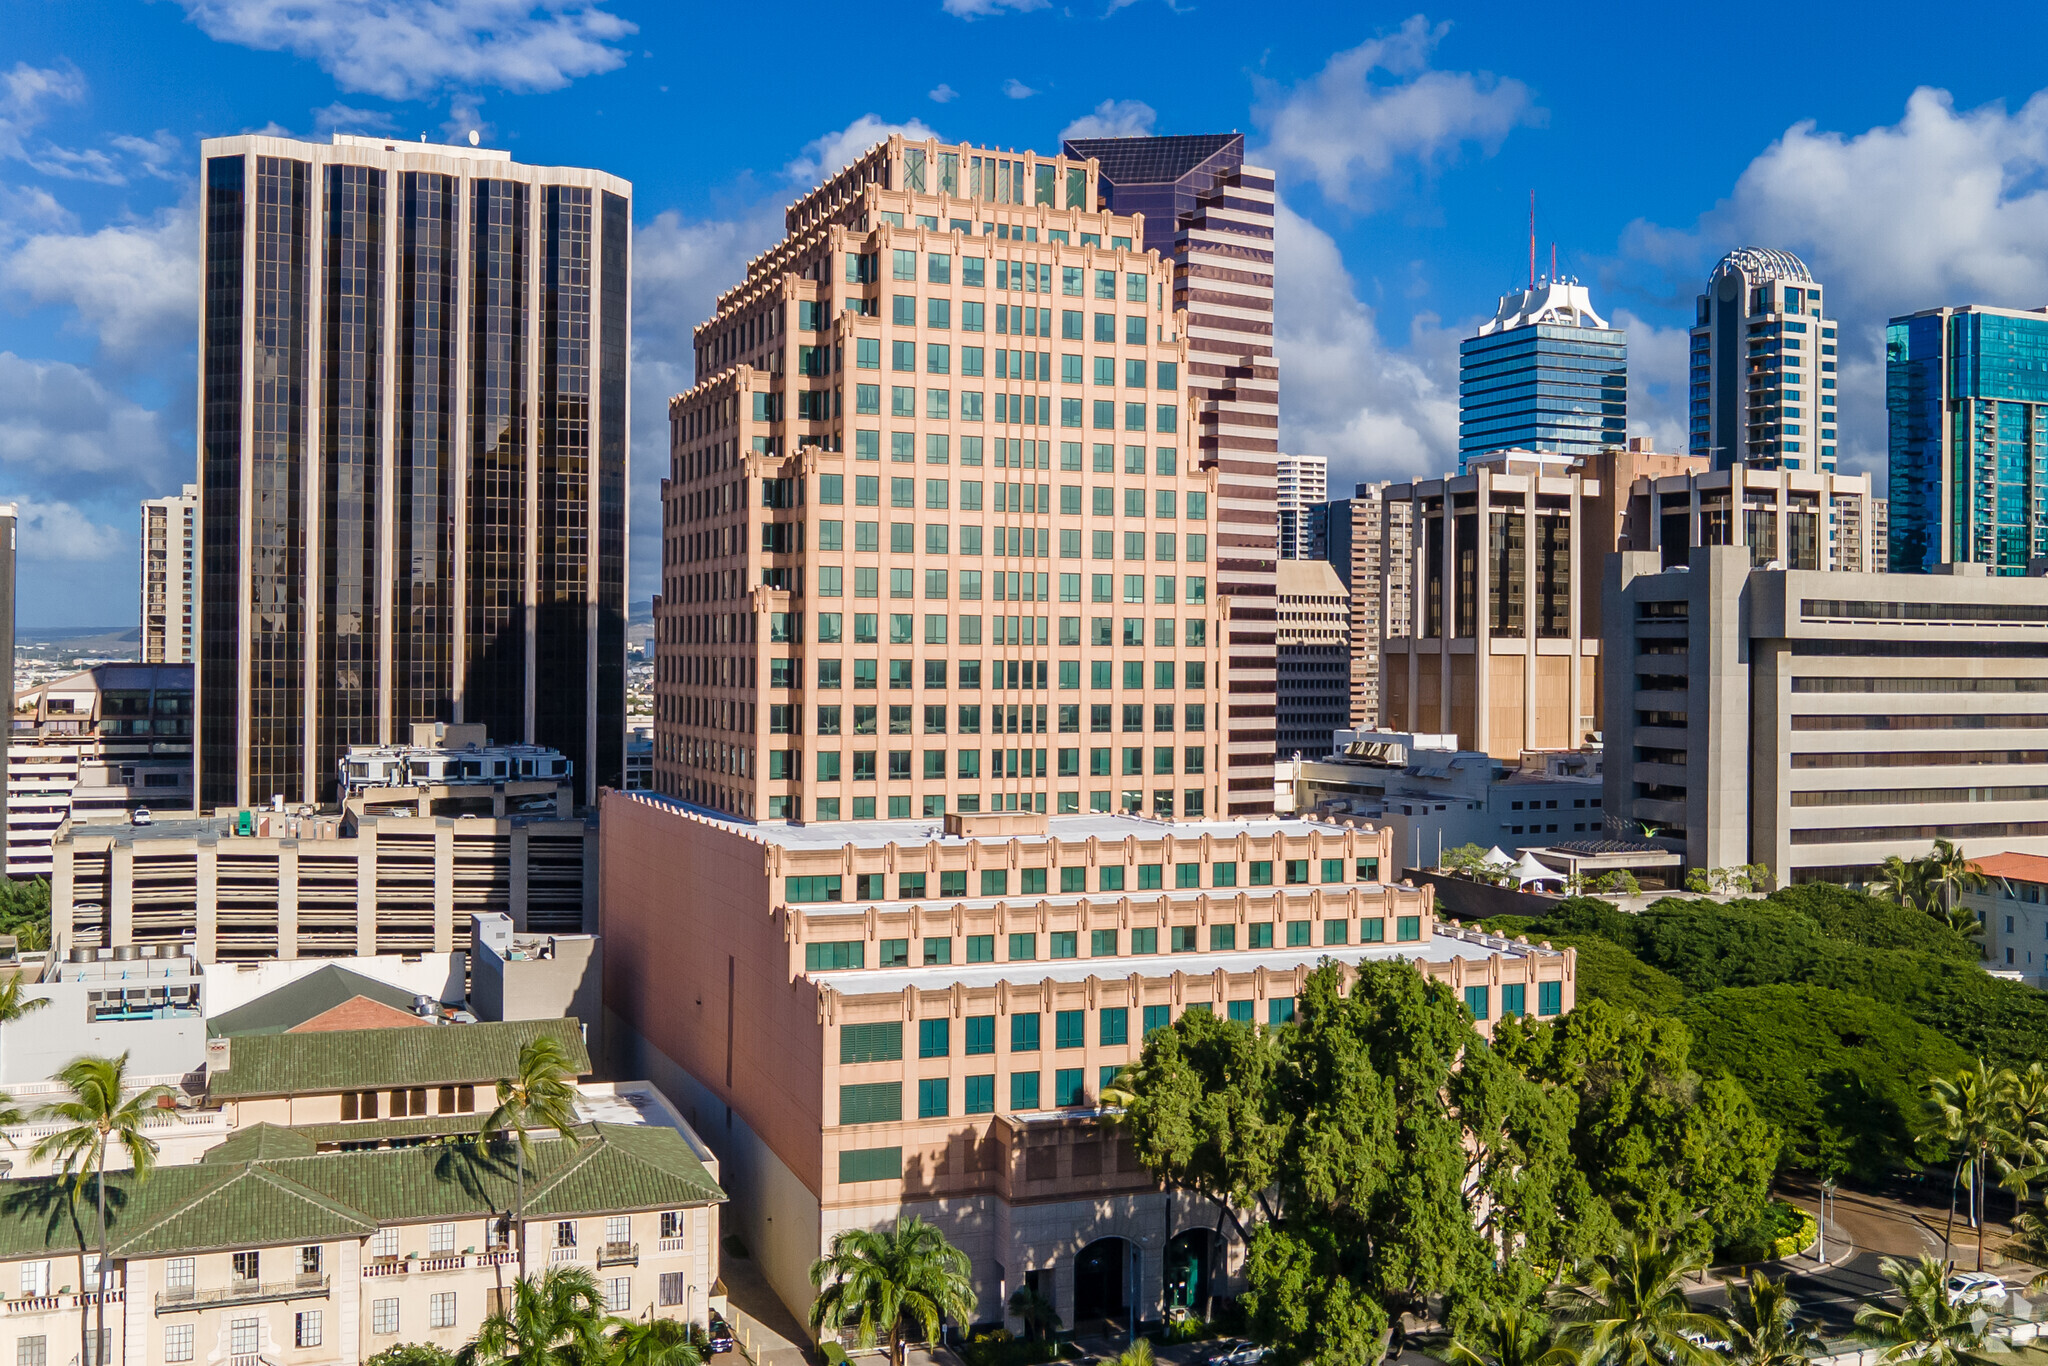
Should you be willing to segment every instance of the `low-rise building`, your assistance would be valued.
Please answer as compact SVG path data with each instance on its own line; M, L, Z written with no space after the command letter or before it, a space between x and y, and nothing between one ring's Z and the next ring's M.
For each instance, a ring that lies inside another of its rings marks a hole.
M1830 469L1733 467L1638 477L1627 492L1626 517L1616 549L1656 550L1665 566L1688 564L1692 548L1701 545L1744 546L1753 565L1799 570L1871 572L1880 568L1873 559L1880 545L1873 530L1880 523L1870 495L1870 476L1836 474Z
M1971 865L1988 880L1984 887L1963 891L1960 904L1976 913L1983 930L1982 938L1987 968L1995 974L2011 976L2038 989L2048 989L2048 854L2000 853L1974 858Z
M345 799L339 811L249 809L131 826L66 824L52 842L52 933L61 949L190 944L201 961L444 953L464 947L472 914L503 913L521 933L583 934L596 929L595 881L584 876L596 853L594 812L575 813L568 762L554 750L489 745L457 728L427 725L414 746L354 748L342 762Z
M126 822L137 808L172 813L193 811L192 752L193 665L107 663L29 688L16 695L8 756L6 819L6 872L11 877L48 876L52 873L52 842L66 822Z
M719 1142L743 1235L775 1290L801 1320L812 1298L807 1270L836 1232L916 1213L934 1221L970 1256L979 1320L1002 1320L1011 1291L1029 1284L1053 1301L1066 1323L1159 1318L1170 1304L1194 1305L1238 1284L1243 1248L1216 1238L1214 1208L1186 1193L1164 1190L1100 1121L1101 1090L1140 1053L1145 1035L1192 1009L1263 1027L1289 1021L1305 976L1321 961L1402 960L1453 990L1487 1029L1505 1012L1558 1015L1575 1001L1575 956L1438 925L1428 889L1386 882L1387 833L1358 823L1257 820L1173 822L1129 816L957 815L930 821L748 825L649 795L609 793L603 807L607 1028L619 1071L648 1076Z
M1938 836L1977 850L2048 854L2048 715L2040 696L2048 693L2048 578L1994 577L1981 573L1885 574L1758 568L1743 545L1693 546L1688 564L1666 566L1654 551L1614 556L1606 585L1608 715L1605 807L1703 868L1765 863L1779 881L1867 882L1888 855L1921 857Z

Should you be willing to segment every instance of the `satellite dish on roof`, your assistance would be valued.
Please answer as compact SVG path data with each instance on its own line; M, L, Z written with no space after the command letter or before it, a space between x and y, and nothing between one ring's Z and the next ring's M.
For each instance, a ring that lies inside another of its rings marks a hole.
M478 130L473 129L468 132L468 138L469 144L473 147L479 146L480 142L480 134Z

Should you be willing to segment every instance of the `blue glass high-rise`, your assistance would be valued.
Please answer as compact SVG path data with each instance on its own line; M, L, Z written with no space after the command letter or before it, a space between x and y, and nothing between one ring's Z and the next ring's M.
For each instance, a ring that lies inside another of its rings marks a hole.
M1627 353L1625 332L1611 328L1593 311L1586 288L1570 281L1540 279L1530 289L1503 296L1496 316L1460 346L1460 470L1474 456L1510 448L1588 456L1626 440Z
M1943 563L1977 563L2000 575L2025 575L2030 560L2048 557L2048 313L1966 306L1928 310L1891 320L1887 329L1886 399L1888 419L1889 567L1895 572L1929 572Z

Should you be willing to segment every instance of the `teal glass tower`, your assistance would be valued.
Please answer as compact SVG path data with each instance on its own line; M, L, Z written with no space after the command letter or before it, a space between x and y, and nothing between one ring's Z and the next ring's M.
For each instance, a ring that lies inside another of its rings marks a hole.
M1886 337L1886 397L1888 421L1889 566L1893 572L1929 572L1944 563L1977 563L1996 574L2024 575L2031 559L2048 557L2048 312L1965 306L1929 310L1890 320Z
M1627 356L1625 332L1610 328L1592 308L1588 290L1574 281L1539 277L1528 290L1503 295L1496 316L1460 345L1460 470L1473 457L1507 448L1588 456L1626 441Z

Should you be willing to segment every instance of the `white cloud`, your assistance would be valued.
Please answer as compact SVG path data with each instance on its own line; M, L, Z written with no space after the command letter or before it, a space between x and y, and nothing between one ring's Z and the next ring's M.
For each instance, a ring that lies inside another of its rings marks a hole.
M0 351L0 482L0 490L24 490L17 497L73 498L105 495L116 489L152 488L161 484L175 461L160 415L110 390L85 368L62 362L38 362Z
M1490 154L1517 125L1541 121L1530 92L1520 81L1479 73L1434 70L1428 63L1449 25L1432 26L1418 14L1395 32L1334 55L1318 75L1285 91L1270 88L1253 117L1268 135L1267 156L1316 183L1326 198L1355 209L1370 208L1373 188L1403 161L1413 160L1426 169L1457 154L1466 143L1477 143ZM1397 79L1375 81L1375 73Z
M2048 93L2038 92L2016 111L1999 102L1959 111L1948 92L1922 87L1909 96L1899 122L1850 133L1820 129L1811 120L1795 124L1748 164L1729 195L1686 230L1634 223L1623 238L1623 254L1663 272L1660 292L1688 303L1722 253L1743 245L1783 248L1801 255L1825 290L1829 311L1841 324L1842 465L1846 469L1883 470L1885 442L1882 335L1887 318L1926 308L1973 303L2028 309L2048 305ZM1683 375L1682 355L1671 360L1673 375Z
M1127 137L1150 136L1157 117L1156 111L1143 101L1105 99L1088 114L1074 120L1061 133L1061 139Z
M880 142L897 132L915 141L938 136L917 118L901 124L888 122L869 112L845 128L822 136L807 144L800 155L785 167L785 176L794 181L815 183L835 174Z
M935 102L942 104L950 103L958 97L958 92L948 84L943 82L927 93L928 97Z
M482 101L471 97L459 96L451 100L449 116L443 123L441 129L445 143L458 146L466 145L470 131L478 132L480 144L489 144L497 130L495 125L483 119L480 108Z
M1609 315L1611 325L1626 332L1628 349L1628 436L1650 437L1657 452L1682 453L1689 448L1689 330L1684 326L1660 326L1622 308Z
M338 101L313 111L314 128L323 133L341 132L367 135L390 134L396 127L394 116L388 112L356 108Z
M1049 7L1050 0L942 0L942 9L948 14L967 19L996 16L1005 12L1027 12Z
M184 179L179 165L186 154L186 143L167 130L159 129L150 139L126 134L110 138L111 145L134 160L140 173L173 182Z
M1379 332L1373 310L1361 301L1335 240L1282 201L1276 211L1276 349L1284 398L1280 438L1283 451L1329 455L1333 462L1332 489L1353 481L1439 472L1455 463L1457 421L1456 336L1429 313L1417 316L1404 349L1391 348Z
M91 233L41 232L22 238L0 257L0 287L36 306L62 305L74 309L81 324L95 334L105 355L120 364L149 363L169 352L183 353L193 344L197 314L197 219L189 205L165 211L152 221L111 224Z
M72 67L34 68L24 62L17 62L13 68L0 74L0 158L27 159L27 137L45 118L49 104L75 102L83 97L86 87L83 76Z
M344 89L370 93L394 100L418 99L448 86L549 92L578 77L613 70L627 57L615 44L638 27L600 7L595 0L181 0L189 18L213 39L262 50L285 51L313 60Z
M103 561L134 550L134 535L92 521L88 515L69 502L17 497L17 550L25 561Z
M1014 77L1005 80L1002 87L1003 94L1008 98L1015 100L1029 99L1040 92Z

